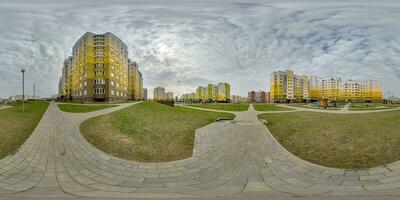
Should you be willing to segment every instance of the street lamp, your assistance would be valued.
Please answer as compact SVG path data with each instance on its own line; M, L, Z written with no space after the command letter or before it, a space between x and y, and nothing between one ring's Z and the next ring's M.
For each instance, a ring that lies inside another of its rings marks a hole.
M25 97L24 88L24 77L25 69L23 68L21 69L22 75L22 111L24 112L25 111L24 104Z

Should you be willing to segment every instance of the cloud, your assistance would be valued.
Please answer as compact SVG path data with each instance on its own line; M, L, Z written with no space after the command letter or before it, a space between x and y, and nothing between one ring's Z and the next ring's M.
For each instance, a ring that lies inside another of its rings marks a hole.
M27 1L5 1L0 2L0 82L0 98L20 93L21 74L19 69L24 66L27 70L27 89L35 81L39 95L46 96L56 93L58 80L64 58L71 54L73 44L87 31L98 33L112 32L122 39L129 47L130 57L138 62L144 77L144 83L151 93L152 87L163 86L177 94L192 91L199 85L224 81L230 82L233 94L246 95L248 90L269 89L269 76L272 71L290 68L300 74L328 76L332 75L341 76L345 79L378 79L384 81L384 90L400 94L399 82L400 78L400 24L396 19L400 18L400 4L391 2L372 3L368 2L348 3L316 3L287 1L283 2L213 1L192 2L182 1L103 1L101 5L93 1L76 1L60 4L50 1L42 0L35 4L31 4Z

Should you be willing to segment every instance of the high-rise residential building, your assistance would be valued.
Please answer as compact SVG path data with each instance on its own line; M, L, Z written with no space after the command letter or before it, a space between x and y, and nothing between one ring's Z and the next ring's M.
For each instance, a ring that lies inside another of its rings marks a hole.
M259 92L254 91L250 91L249 93L248 91L248 102L253 103L266 103L267 101L267 93L264 91L257 91Z
M264 91L259 91L257 95L257 102L260 103L266 103L267 101L267 93Z
M128 75L129 89L129 95L128 95L130 100L141 100L144 98L143 95L143 79L142 74L139 70L138 64L128 59L128 71L129 77Z
M374 80L366 80L366 97L367 101L376 102L382 101L383 96L382 91L382 82Z
M286 94L285 90L286 78L286 73L282 71L272 72L270 79L270 92L271 96L270 97L272 102L281 102L286 101Z
M207 88L205 87L199 86L196 90L196 99L200 101L207 101L208 99L208 95Z
M147 88L143 88L143 98L144 100L148 100L148 92Z
M186 101L203 101L214 102L230 102L230 84L226 83L218 83L217 85L209 84L208 83L207 87L199 86L194 93L188 93L184 94L181 96L181 100Z
M333 77L323 78L316 76L309 77L305 75L301 76L292 74L290 70L283 72L273 72L270 81L270 94L271 102L290 102L315 101L322 100L337 101L368 102L378 102L382 101L382 84L380 81L370 80L350 80L344 81L339 77ZM287 91L291 92L292 87L288 81L293 75L293 89L294 99L290 98Z
M99 34L88 32L79 39L73 47L72 56L65 59L61 79L61 84L65 91L59 91L59 95L67 99L77 101L124 101L130 99L129 95L131 89L129 83L129 63L127 47L125 43L121 41L118 37L111 33Z
M366 99L366 86L365 81L348 80L348 81L341 83L340 86L339 95L340 93L339 99L341 100L355 102L360 102Z
M313 101L319 100L320 94L320 80L321 78L317 76L311 76L309 80L309 99Z
M257 102L256 101L256 99L257 93L255 91L251 91L249 92L248 93L248 102L253 103Z
M155 89L154 87L153 94L153 99L157 101L160 100L165 100L166 97L165 92L165 88L161 87L156 87Z
M207 88L208 98L209 101L216 101L217 99L217 86L212 84L208 84Z
M218 83L217 86L217 101L220 102L230 102L230 84L226 83Z
M308 76L304 75L303 76L295 75L293 71L289 70L285 71L279 71L271 73L270 82L270 94L271 102L291 102L295 101L298 102L302 102L309 99L309 91Z
M341 80L341 78L337 77L330 77L328 78L322 78L320 81L320 96L321 94L320 98L325 99L337 101L339 100L339 95Z
M73 58L74 57L70 56L68 58L64 60L63 64L62 73L59 80L59 90L58 95L59 99L69 99L71 98L67 95L70 95L69 90L70 92L70 78L71 80L70 72L72 68L73 64Z

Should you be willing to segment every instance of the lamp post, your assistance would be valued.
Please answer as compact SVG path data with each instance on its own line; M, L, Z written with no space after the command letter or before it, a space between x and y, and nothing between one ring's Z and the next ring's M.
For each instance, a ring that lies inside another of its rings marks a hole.
M24 112L25 111L24 104L25 97L24 86L24 77L25 69L23 68L21 69L22 75L22 111Z

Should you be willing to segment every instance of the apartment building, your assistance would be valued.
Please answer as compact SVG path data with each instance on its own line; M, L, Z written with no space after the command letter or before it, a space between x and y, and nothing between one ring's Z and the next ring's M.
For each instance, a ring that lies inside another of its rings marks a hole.
M254 91L250 91L249 93L248 91L248 96L247 101L251 103L267 103L267 99L268 97L267 98L268 93L264 91L257 91L259 92Z
M270 94L271 102L301 102L309 100L309 80L308 76L304 75L303 76L295 75L293 71L289 70L284 71L279 71L271 73L270 84Z
M208 97L208 101L209 101L213 102L217 100L217 86L213 84L208 84L207 89Z
M382 84L380 81L372 80L350 80L344 81L339 77L330 77L324 78L316 76L307 76L305 75L301 76L293 74L289 69L285 71L273 72L270 79L270 94L271 102L293 102L314 101L323 100L349 102L347 101L356 102L378 102L382 101Z
M167 92L165 95L165 99L163 100L170 100L168 101L174 100L174 96L173 92Z
M148 100L148 92L147 88L143 88L143 100Z
M319 87L320 93L320 99L325 99L337 101L341 98L339 98L341 83L341 78L337 77L332 77L328 78L322 78L320 81L320 89Z
M207 101L208 99L208 91L206 87L199 86L196 90L196 99L200 101Z
M124 101L130 99L131 87L130 82L129 63L127 47L125 43L112 33L98 34L87 32L74 44L71 56L65 59L60 80L60 84L58 98L76 101ZM139 85L137 91L141 90L142 86ZM140 99L140 91L137 97Z
M230 102L230 84L226 83L218 83L217 86L217 101L220 102Z
M155 89L154 87L153 94L153 100L157 101L161 100L165 100L166 97L165 92L165 88L163 87L156 87Z
M129 91L129 96L128 94L129 100L142 100L144 99L143 90L143 79L142 74L139 70L138 64L128 59L128 71L129 77L128 75Z
M216 85L212 84L208 84L207 87L199 86L194 93L188 93L184 94L181 96L181 100L186 101L199 101L206 102L204 101L213 102L230 102L231 95L230 94L230 84L228 83L219 83Z

